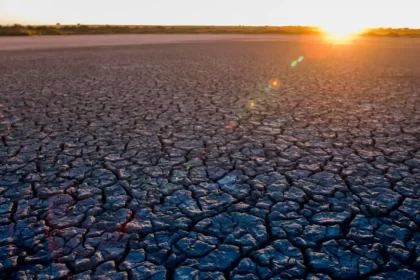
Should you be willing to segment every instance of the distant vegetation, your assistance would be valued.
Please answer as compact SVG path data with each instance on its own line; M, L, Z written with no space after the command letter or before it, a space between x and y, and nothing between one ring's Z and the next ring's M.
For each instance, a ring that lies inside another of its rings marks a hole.
M225 34L223 33L232 34L238 33L241 34L320 34L319 28L298 26L275 27L269 26L145 26L91 25L61 25L58 23L53 26L28 26L18 25L0 26L0 35L7 36L20 36L43 35L66 35L89 34L197 34L204 33Z
M420 37L420 29L400 28L401 29L385 28L377 28L373 29L368 29L364 31L363 35L368 36L379 36L398 37Z
M44 26L25 26L16 24L14 25L0 26L0 36L22 36L45 35L68 35L91 34L199 34L203 33L210 34L297 34L309 34L314 35L323 33L318 27L294 26L284 26L280 27L270 26L158 26L104 25L62 25L58 22L56 25ZM381 28L366 30L362 35L369 36L395 36L393 37L406 36L415 37L420 36L420 29L410 29L406 28L402 29Z

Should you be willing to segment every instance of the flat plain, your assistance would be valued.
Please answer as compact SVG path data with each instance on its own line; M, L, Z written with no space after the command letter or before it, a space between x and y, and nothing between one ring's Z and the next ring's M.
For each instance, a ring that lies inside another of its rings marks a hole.
M15 38L0 38L0 270L1 279L410 279L418 279L420 272L420 39L362 39L350 44L329 44L320 39L279 36L212 37L197 43L198 39L160 36L165 43L147 40L148 44L128 42L120 35L119 40L107 39L109 43L100 43L102 36Z

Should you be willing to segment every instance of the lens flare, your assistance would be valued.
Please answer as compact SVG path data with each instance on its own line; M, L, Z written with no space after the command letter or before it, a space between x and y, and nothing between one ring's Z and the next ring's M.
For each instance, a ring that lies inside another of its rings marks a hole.
M296 65L304 60L304 58L305 57L301 56L299 58L293 61L292 60L291 67L295 67Z
M279 79L271 79L269 82L269 87L272 89L279 89L280 87L280 83Z
M226 129L230 131L234 131L237 127L237 123L236 123L232 121L228 121L228 123L226 125Z

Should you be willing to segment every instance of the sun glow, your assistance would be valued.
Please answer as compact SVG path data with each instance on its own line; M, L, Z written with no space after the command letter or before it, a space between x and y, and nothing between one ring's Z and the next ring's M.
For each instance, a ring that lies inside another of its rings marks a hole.
M350 43L359 35L360 35L363 30L363 28L359 26L352 26L344 24L342 25L338 23L337 23L325 26L321 26L321 28L325 33L325 37L327 41L334 43Z

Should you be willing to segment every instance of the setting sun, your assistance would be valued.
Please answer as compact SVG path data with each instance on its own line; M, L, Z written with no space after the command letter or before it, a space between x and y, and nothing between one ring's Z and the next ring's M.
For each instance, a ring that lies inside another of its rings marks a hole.
M321 25L320 27L325 33L325 38L329 41L335 43L346 43L350 42L354 39L361 33L362 33L365 27L359 25L352 22L346 23L341 23L337 21L330 24Z

